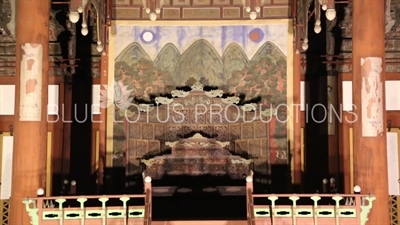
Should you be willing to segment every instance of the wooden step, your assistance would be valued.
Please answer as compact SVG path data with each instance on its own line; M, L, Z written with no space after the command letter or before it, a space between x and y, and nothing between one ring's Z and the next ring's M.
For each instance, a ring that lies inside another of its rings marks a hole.
M245 196L245 186L218 186L216 187L211 187L202 189L202 192L207 193L212 193L214 192L219 194L222 196ZM189 188L179 188L176 186L159 186L157 187L152 187L152 192L154 197L159 196L172 196L176 194L181 194L190 193L194 191Z
M243 220L244 221L152 221L152 225L247 225L247 221Z

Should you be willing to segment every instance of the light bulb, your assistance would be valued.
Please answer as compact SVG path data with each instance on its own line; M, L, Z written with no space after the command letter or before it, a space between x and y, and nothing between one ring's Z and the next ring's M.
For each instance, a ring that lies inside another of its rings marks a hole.
M84 21L82 24L83 29L84 28L88 27L87 26L87 25Z
M79 13L83 13L83 9L80 5L80 8L79 6L77 10Z
M315 25L321 25L321 23L320 19L317 19L315 23Z
M76 181L74 179L72 182L71 180L71 185L74 186L76 185Z
M78 12L76 11L71 11L68 15L69 19L72 23L76 23L78 22L80 17Z
M361 187L359 185L355 185L353 189L354 193L360 193L361 191Z
M161 9L160 8L156 8L155 11L158 15L161 11Z
M251 9L248 5L245 9L247 13L248 11L248 14L251 10Z
M146 8L145 11L148 15L151 11L150 8Z
M325 14L327 19L330 21L333 21L331 20L335 19L336 15L336 10L334 9L327 9Z
M327 5L325 4L323 5L322 6L322 10L325 10L323 11L327 10Z
M256 8L255 6L255 11L258 12L260 12L261 9L258 5Z
M44 195L44 189L43 188L39 188L37 191L37 195L40 196Z
M328 183L328 181L325 177L325 179L323 179L323 183L326 184Z
M64 184L68 184L69 182L66 178L63 182Z

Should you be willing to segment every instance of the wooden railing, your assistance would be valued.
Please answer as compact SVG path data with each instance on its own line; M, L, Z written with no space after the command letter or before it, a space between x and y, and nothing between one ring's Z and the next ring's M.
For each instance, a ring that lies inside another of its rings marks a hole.
M128 225L151 225L152 218L151 183L151 178L145 177L145 193L137 195L87 196L67 196L26 198L23 202L26 206L26 210L30 216L32 225L105 225L109 224Z
M368 220L368 215L372 207L375 197L370 195L344 195L340 194L336 195L316 194L312 195L302 194L279 195L269 194L253 194L253 187L252 178L250 175L246 180L247 204L247 217L248 225L256 225L260 224L267 225L283 225L290 224L294 225L298 224L317 225L317 224L332 225L346 224L353 225L365 225ZM256 199L264 200L264 202L257 204Z

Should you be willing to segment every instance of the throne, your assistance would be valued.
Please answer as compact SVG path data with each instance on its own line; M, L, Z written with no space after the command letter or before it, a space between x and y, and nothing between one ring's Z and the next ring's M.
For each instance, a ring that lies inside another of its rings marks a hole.
M157 156L148 160L143 159L142 161L146 166L146 175L151 177L154 179L161 179L166 175L189 175L193 176L200 175L213 175L218 176L223 175L227 175L232 179L245 179L246 176L250 174L250 164L252 161L236 155L232 155L227 148L230 144L230 142L222 142L212 138L208 138L199 133L195 133L192 137L183 139L173 142L166 142L167 146L171 147L171 154L167 155Z

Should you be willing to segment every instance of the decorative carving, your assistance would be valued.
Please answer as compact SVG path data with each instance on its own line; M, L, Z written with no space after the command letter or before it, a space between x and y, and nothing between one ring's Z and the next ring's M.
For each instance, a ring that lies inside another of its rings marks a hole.
M211 91L205 92L205 95L211 98L220 97L224 96L223 95L223 91L221 90L213 90Z
M15 11L16 7L15 2L16 4L16 0L0 0L0 29L1 35L11 37L15 37L15 29L16 23L15 19L16 13Z
M240 98L235 96L233 97L229 97L222 99L222 102L228 105L234 104L238 104L240 102Z
M187 124L189 119L188 120L189 116L188 110L184 109L185 110L180 110L174 109L168 112L170 112L170 123L185 124Z
M132 139L130 139L128 144L127 153L127 157L130 158L136 158L136 151L137 147L136 144L136 140Z
M192 90L195 91L203 91L204 86L198 81L196 81L191 87Z
M102 52L104 48L103 45L105 42L105 34L104 25L106 21L105 14L105 5L106 1L102 0L71 0L69 10L69 18L72 23L76 23L79 21L80 17L79 13L82 13L82 27L81 32L84 37L89 33L88 26L89 25L88 20L89 16L87 15L91 12L95 14L96 18L95 25L96 23L96 39L97 45L96 49L98 52ZM94 8L93 10L92 5Z
M76 53L76 24L72 23L70 20L66 20L66 25L67 29L70 33L70 38L68 44L68 56L70 68L70 73L68 74L72 75L75 74L75 68L74 66L76 62L75 63ZM68 77L67 75L67 80L68 78L70 83L72 83L72 77L70 76Z
M205 116L206 109L203 108L205 107L198 107L196 112L196 108L194 109L190 109L190 121L188 121L192 124L205 124L206 122L206 114Z
M171 91L172 98L173 97L184 98L188 96L190 93L191 92L187 92L179 90L175 90Z
M214 130L217 136L216 139L222 141L228 141L229 139L229 129L228 125L215 125L214 128Z
M206 105L206 106L211 104L211 99L209 97L201 95L192 95L194 96L190 96L186 98L185 98L184 102L184 106L187 107L195 107L197 105Z
M145 174L157 179L163 178L164 174L173 175L195 175L210 174L214 175L223 174L227 174L232 178L243 179L242 174L248 175L250 171L249 164L253 161L236 156L233 156L225 147L229 145L229 142L221 142L217 140L208 138L196 132L192 137L173 142L167 142L166 144L172 148L171 155L157 156L148 160L141 160L147 166Z
M247 153L248 147L248 142L245 140L239 140L235 141L235 152L238 153Z
M146 13L149 14L149 18L151 21L155 21L157 19L157 15L160 14L162 8L164 3L164 0L158 0L154 1L150 0L142 0L143 8L144 8Z
M154 127L154 133L155 139L160 141L162 141L160 142L165 141L166 137L165 136L165 125L155 124Z
M147 141L141 140L137 140L136 143L136 156L138 157L142 157L147 154L147 150L148 146L147 145Z
M143 124L142 127L142 135L143 139L148 140L152 140L154 136L153 129L153 125L151 124Z
M268 156L269 158L269 154L268 139L266 138L262 138L260 141L260 148L261 152L260 152L262 156Z
M240 159L231 159L231 163L234 164L244 164L248 165L253 162L255 161L252 159L246 159L242 158Z
M261 152L260 149L260 140L258 139L250 139L252 140L248 140L248 144L249 150L248 148L248 153L253 156L259 156Z
M178 140L178 136L179 136L181 130L181 126L177 125L167 125L167 141L174 141Z
M174 100L169 98L163 97L156 97L155 100L156 104L159 105L168 105L172 103L173 101Z
M192 132L197 130L197 125L186 125L188 126L183 126L182 129L182 136L184 137L192 133Z
M264 4L264 0L254 1L256 3L254 7L253 3L252 5L250 0L242 0L243 7L244 7L247 13L249 13L249 17L251 20L255 20L257 18L257 14L260 13L261 9L261 5L262 7ZM253 9L252 7L253 5Z
M242 139L250 139L254 138L254 124L252 123L243 123L242 126Z
M236 140L241 138L241 125L239 124L231 124L230 127L230 140Z
M276 163L279 164L286 164L288 159L287 151L283 149L280 149L276 150Z
M129 126L129 134L130 138L137 139L141 139L142 137L141 130L142 132L141 124L139 123L130 123Z
M156 155L161 152L160 146L160 142L157 140L153 141L148 141L148 153L151 155Z
M396 22L393 18L392 20L391 9L391 1L393 0L386 0L385 3L385 32L386 34L390 32L392 29Z
M198 127L199 131L201 131L208 135L213 136L214 132L213 126L205 125L199 125Z
M263 122L259 121L258 122L254 122L254 132L255 138L258 138L267 137L267 124Z

